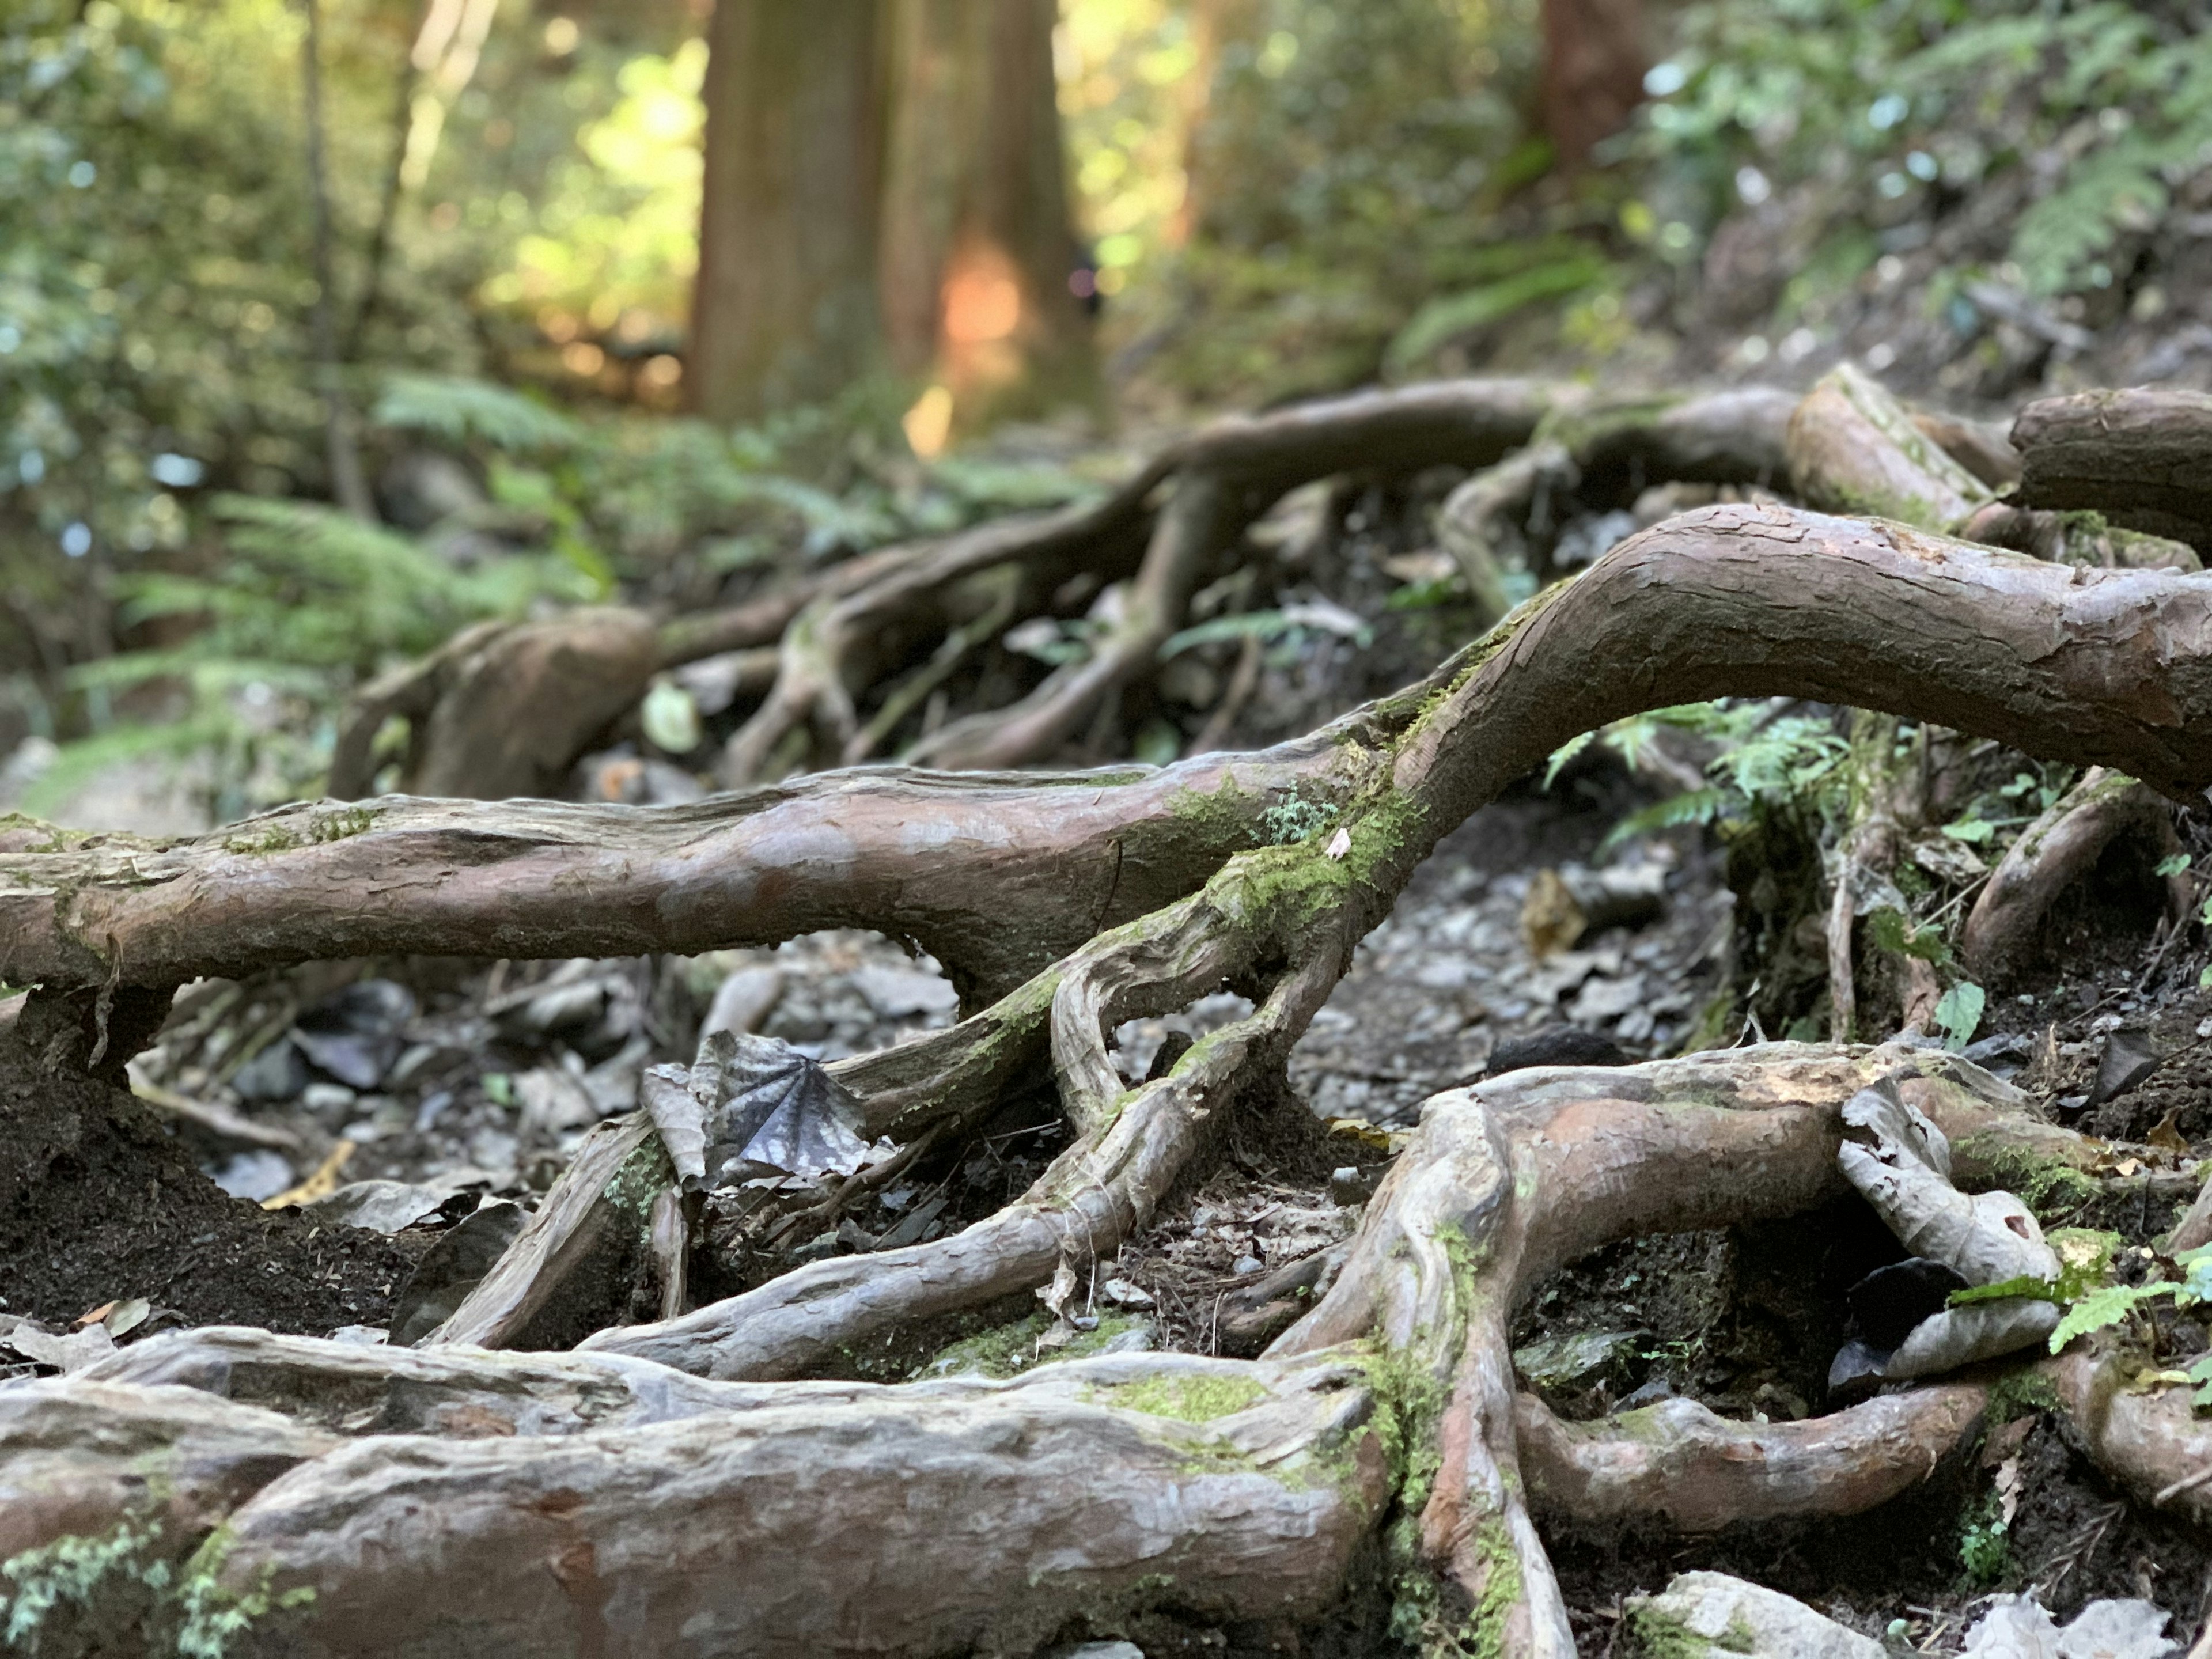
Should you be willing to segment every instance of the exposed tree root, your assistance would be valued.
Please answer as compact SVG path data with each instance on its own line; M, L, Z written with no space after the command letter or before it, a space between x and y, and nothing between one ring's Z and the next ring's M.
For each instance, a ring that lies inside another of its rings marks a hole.
M2088 873L2111 844L2128 835L2142 836L2162 858L2180 849L2170 814L2157 795L2128 778L2094 767L2014 841L1977 899L1962 928L1960 955L1977 976L1995 977L2012 968L2032 945L2042 921L2058 898ZM2185 919L2191 908L2194 892L2185 877L2168 878L2168 908L2172 920Z
M2015 420L2011 440L2024 459L2019 495L2023 505L2037 509L2092 509L2129 528L2188 543L2201 554L2212 553L2212 483L2205 466L2212 453L2212 398L2198 392L2140 388L2085 392L2030 403Z
M348 712L332 759L328 793L336 799L354 799L372 793L374 776L387 758L375 746L386 721L398 716L409 721L408 747L401 765L401 788L428 795L492 799L555 794L591 738L642 696L657 659L658 644L650 622L641 612L596 607L526 623L483 623L464 630L428 657L389 673L360 691Z
M695 1314L599 1331L567 1359L527 1360L463 1347L343 1357L227 1334L118 1358L102 1376L167 1376L239 1396L198 1415L154 1382L64 1382L16 1399L157 1424L112 1443L229 1446L261 1404L365 1438L301 1442L294 1467L212 1480L165 1550L231 1505L202 1569L225 1593L278 1597L241 1641L267 1653L1017 1652L1153 1613L1289 1626L1326 1613L1380 1541L1400 1604L1432 1648L1565 1659L1574 1641L1529 1504L1607 1517L1643 1492L1678 1520L1875 1503L1965 1430L1971 1387L1948 1383L1873 1412L1753 1436L1674 1413L1645 1464L1516 1406L1506 1324L1529 1285L1620 1237L1775 1219L1838 1199L1843 1103L1885 1075L1950 1136L1962 1185L2027 1161L2089 1162L2097 1152L1964 1061L1923 1050L1768 1046L1618 1069L1536 1068L1434 1097L1319 1304L1255 1363L1142 1353L1042 1369L1010 1385L964 1380L885 1389L799 1381L1097 1263L1143 1221L1204 1148L1215 1113L1268 1078L1438 839L1572 736L1646 708L1718 696L1796 696L1943 723L2047 757L2118 768L2178 798L2212 782L2212 593L2176 572L2058 567L1900 526L1755 505L1685 514L1626 542L1516 611L1422 684L1268 752L1047 780L862 770L676 810L410 801L296 808L167 847L11 826L0 852L0 979L40 984L39 1029L130 1047L112 1013L191 977L317 957L429 951L538 956L767 943L826 925L874 926L916 938L949 965L973 1012L923 1041L840 1065L874 1133L963 1135L1016 1084L1054 1080L1075 1141L1018 1204L936 1243L817 1262ZM1152 531L1153 629L1212 553L1225 525L1298 470L1340 468L1343 422L1301 427L1299 413L1224 429L1178 478ZM2116 1396L2096 1364L2067 1357L2051 1379L2091 1454L2152 1499L2212 1453L2177 1392ZM623 1124L615 1176L586 1170L458 1335L518 1341L643 1137ZM1115 1070L1106 1033L1229 984L1258 1006L1134 1089ZM1504 422L1489 393L1368 404L1404 459ZM961 741L1018 753L1113 689L1073 675ZM112 1467L52 1477L28 1449L0 1475L112 1494ZM641 1237L665 1173L630 1196ZM822 720L819 682L787 730ZM2200 1518L2211 1486L2167 1494Z
M1981 1384L1937 1384L1808 1425L1732 1426L1672 1407L1655 1442L1631 1448L1620 1431L1561 1425L1512 1391L1503 1324L1522 1289L1565 1261L1621 1236L1795 1213L1837 1193L1841 1103L1876 1077L1902 1073L1919 1105L1986 1155L2039 1144L2006 1087L1942 1054L1778 1046L1615 1070L1525 1072L1432 1100L1418 1138L1375 1199L1336 1289L1259 1363L1141 1353L1043 1367L1013 1382L715 1384L607 1352L510 1357L454 1347L406 1353L237 1331L185 1333L107 1360L94 1376L0 1395L21 1429L0 1442L0 1480L27 1492L23 1548L137 1510L123 1469L210 1468L163 1546L173 1557L221 1520L224 1546L207 1568L229 1592L314 1590L245 1632L246 1652L1027 1652L1073 1628L1113 1631L1148 1609L1291 1627L1334 1606L1395 1500L1398 1583L1431 1630L1510 1656L1572 1652L1563 1607L1525 1501L1582 1524L1614 1523L1632 1507L1682 1527L1870 1507L1928 1473L1978 1416ZM2069 1355L2050 1372L2091 1454L2134 1486L2212 1461L2212 1430L2189 1417L2185 1391L2124 1395L2109 1364ZM1431 1571L1462 1597L1421 1600ZM261 1463L222 1449L258 1434ZM2169 1498L2194 1516L2212 1493Z
M1830 1415L1792 1423L1747 1424L1723 1419L1693 1400L1672 1400L1593 1423L1563 1423L1532 1395L1518 1395L1513 1409L1522 1467L1539 1513L1586 1526L1619 1525L1658 1519L1683 1532L1710 1532L1736 1522L1861 1513L1907 1491L1972 1438L1982 1419L1989 1390L1980 1383L1936 1384L1876 1399Z
M1371 393L1212 424L1159 458L1097 507L1039 523L1034 530L958 542L797 621L786 636L782 671L767 701L732 740L720 769L726 782L741 785L763 775L789 734L811 723L818 740L801 756L863 760L897 722L858 723L858 694L933 635L945 638L936 660L945 663L970 647L980 618L995 632L1007 618L1036 615L1072 577L1086 576L1082 604L1105 585L1131 579L1117 612L1085 659L1058 670L1018 703L958 720L919 741L910 758L952 769L1002 769L1043 758L1085 728L1103 701L1152 667L1158 648L1183 624L1190 597L1233 550L1243 528L1291 488L1342 471L1405 477L1438 463L1484 466L1525 441L1558 391L1523 380L1468 380Z
M1549 556L1570 501L1601 507L1626 507L1649 485L1680 482L1790 488L1790 477L1784 437L1796 398L1776 389L1753 387L1668 399L1597 403L1561 395L1524 448L1467 479L1446 501L1437 517L1438 538L1460 567L1481 612L1493 620L1509 611L1504 555L1518 545L1529 574L1555 575Z
M1719 507L1686 514L1623 543L1575 581L1548 592L1411 691L1368 705L1308 738L1251 756L1207 756L1166 768L1012 780L872 770L820 777L687 807L643 809L410 800L285 808L195 841L160 843L15 826L0 836L0 979L58 987L154 986L298 960L410 951L526 957L708 950L835 926L873 926L915 938L969 981L1003 991L1105 927L1194 890L1237 848L1250 848L1294 784L1325 812L1381 784L1418 793L1425 845L1571 736L1651 705L1718 696L1793 696L1908 713L2056 760L2112 766L2179 799L2212 775L2212 597L2189 577L2163 570L2077 571L1902 528L1776 507Z

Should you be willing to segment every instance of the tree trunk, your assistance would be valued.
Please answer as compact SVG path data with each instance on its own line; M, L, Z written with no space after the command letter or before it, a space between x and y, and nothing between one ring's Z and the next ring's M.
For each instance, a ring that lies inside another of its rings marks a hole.
M714 421L735 421L834 395L879 363L882 336L874 283L883 126L878 0L823 0L801 8L776 0L721 0L711 25L703 206L688 374L692 408Z
M1562 168L1572 171L1585 164L1594 146L1622 128L1642 98L1645 61L1641 0L1543 0L1541 16L1545 53L1541 94L1543 125Z
M946 416L961 426L1092 397L1096 374L1089 316L1068 284L1079 252L1071 223L1052 52L1055 0L899 0L893 11L896 92L883 204L880 294L894 363L903 374L933 376L951 397L935 419L940 440Z
M1196 70L1186 80L1191 92L1184 110L1185 196L1170 227L1170 235L1179 243L1206 230L1209 207L1230 189L1233 169L1222 165L1218 103L1224 98L1231 69L1249 62L1261 37L1267 11L1262 0L1192 0L1189 31L1197 56Z

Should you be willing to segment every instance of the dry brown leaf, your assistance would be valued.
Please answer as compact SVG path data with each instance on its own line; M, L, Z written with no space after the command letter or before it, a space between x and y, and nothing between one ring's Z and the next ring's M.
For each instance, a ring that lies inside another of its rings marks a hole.
M1587 916L1558 870L1547 867L1539 872L1532 882L1523 903L1520 921L1523 938L1532 955L1540 961L1571 947L1587 928Z
M299 1184L262 1201L262 1208L271 1211L309 1204L329 1195L338 1188L337 1176L356 1149L354 1141L341 1138L315 1170Z
M2146 1143L2179 1156L2187 1156L2191 1150L2190 1145L2178 1130L2179 1106L2170 1109L2156 1126L2148 1131L2145 1137Z

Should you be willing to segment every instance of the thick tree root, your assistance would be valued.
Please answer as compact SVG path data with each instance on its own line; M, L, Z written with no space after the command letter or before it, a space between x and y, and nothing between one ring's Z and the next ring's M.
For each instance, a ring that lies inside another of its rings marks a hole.
M2008 850L1970 911L1961 932L1960 955L1972 972L1988 980L2013 969L2033 944L2039 927L2057 900L2089 872L2110 845L2128 835L2141 835L2162 858L2180 849L2167 807L2152 792L2126 777L2093 767L2071 790L2024 831ZM2167 904L2171 920L2185 919L2192 905L2193 889L2185 876L2168 878Z
M782 672L765 702L730 742L720 767L725 781L739 786L765 775L791 735L810 726L817 740L800 752L851 763L866 757L896 722L859 726L858 695L933 636L945 637L940 662L965 651L978 619L1035 615L1071 577L1089 576L1085 599L1103 585L1133 578L1116 618L1085 660L1058 671L1018 703L960 720L921 739L910 758L951 769L998 769L1042 759L1085 728L1103 702L1152 666L1159 647L1183 624L1190 597L1232 551L1243 529L1290 489L1340 471L1400 478L1440 463L1483 467L1525 441L1559 391L1528 381L1474 380L1375 392L1214 423L1159 457L1101 505L1017 531L969 537L798 619L785 638Z
M1510 544L1527 539L1530 572L1549 571L1549 552L1570 498L1589 506L1626 507L1647 485L1680 482L1788 489L1791 480L1784 438L1796 398L1778 389L1751 387L1669 399L1591 404L1562 394L1525 448L1468 479L1448 497L1437 519L1438 539L1460 567L1480 611L1493 620L1509 611L1501 556Z
M2056 760L2112 766L2179 800L2212 780L2212 595L2190 577L2160 570L2078 571L1893 526L1775 507L1717 507L1682 515L1621 544L1575 581L1547 592L1411 691L1369 705L1307 738L1252 756L1209 756L1167 768L1023 780L861 770L682 807L641 809L409 800L289 808L195 841L155 844L18 826L0 836L0 980L61 986L161 985L299 960L408 951L526 957L697 950L774 940L824 926L873 926L916 938L969 984L1007 990L1093 934L1196 889L1237 849L1251 848L1293 787L1325 812L1375 786L1378 748L1397 789L1421 788L1424 823L1450 825L1578 732L1656 705L1719 696L1794 696L1912 714Z
M1771 507L1724 507L1684 515L1632 538L1518 611L1423 684L1267 754L1048 781L865 771L661 812L394 800L295 810L166 848L13 826L0 855L0 977L90 1011L203 974L315 957L427 950L532 956L767 942L828 924L890 927L936 951L980 1012L920 1043L843 1064L874 1127L952 1133L1018 1079L1055 1079L1076 1142L1018 1205L935 1244L817 1263L682 1319L600 1332L579 1355L533 1370L464 1347L363 1360L292 1356L264 1373L328 1378L356 1439L311 1454L232 1508L201 1570L228 1593L276 1597L245 1640L264 1652L1016 1652L1158 1612L1198 1620L1304 1620L1324 1612L1380 1537L1401 1608L1428 1637L1510 1659L1573 1651L1564 1607L1536 1530L1505 1328L1534 1281L1613 1239L1800 1214L1848 1191L1837 1164L1844 1102L1885 1075L1950 1136L1962 1185L2027 1162L2090 1160L2094 1147L2026 1114L2016 1093L1943 1054L1775 1045L1613 1070L1537 1069L1440 1096L1369 1209L1328 1294L1256 1363L1139 1354L1044 1369L1018 1382L864 1387L763 1380L740 1403L648 1363L724 1380L836 1370L1110 1254L1190 1165L1231 1096L1261 1085L1437 841L1573 735L1649 708L1716 696L1799 696L1942 722L2051 758L2117 767L2178 799L2212 781L2212 594L2173 572L2056 568L1927 532ZM2094 1455L2198 1516L2179 1477L2212 1458L2176 1390L2127 1397L2065 1370L2052 1379ZM1115 1021L1178 1006L1227 982L1259 1003L1152 1083L1125 1087L1104 1045ZM1709 1469L1741 1449L1732 1433L1681 1424L1668 1490L1738 1492ZM166 1390L100 1381L47 1389L125 1390L124 1413L173 1409ZM1778 1475L1741 1499L1781 1515L1805 1488ZM515 1340L527 1297L506 1285L488 1333ZM1887 1491L1898 1466L1870 1441L1862 1494ZM238 1378L204 1344L172 1374ZM1185 502L1246 476L1224 459ZM1865 1417L1820 1431L1839 1457ZM1287 451L1272 427L1253 443L1267 465ZM608 1191L580 1180L575 1209L588 1217Z
M409 721L409 744L401 768L402 788L429 795L494 799L556 793L592 737L643 696L658 657L654 629L641 612L616 608L590 608L529 623L483 623L463 631L427 658L386 675L359 692L347 713L332 758L328 793L337 800L368 795L384 761L375 745L386 722L397 716Z
M1989 1389L1980 1383L1942 1383L1876 1399L1827 1416L1792 1423L1747 1424L1723 1419L1694 1401L1674 1400L1591 1423L1563 1423L1532 1395L1517 1395L1513 1413L1522 1466L1539 1514L1585 1526L1620 1525L1658 1521L1686 1533L1709 1532L1739 1522L1861 1513L1909 1490L1971 1439L1982 1421Z
M252 1493L291 1468L329 1451L337 1443L333 1435L258 1407L230 1403L191 1388L125 1386L80 1377L0 1388L0 1561L68 1536L98 1536L128 1521L142 1530L158 1524L164 1559L179 1557Z
M2013 428L2012 442L2023 457L2023 476L2018 495L2022 505L2038 509L2092 509L2129 528L2187 543L2202 554L2212 553L2212 477L2207 477L2207 459L2212 459L2212 396L2189 391L2138 388L2087 392L2034 402L2022 410Z

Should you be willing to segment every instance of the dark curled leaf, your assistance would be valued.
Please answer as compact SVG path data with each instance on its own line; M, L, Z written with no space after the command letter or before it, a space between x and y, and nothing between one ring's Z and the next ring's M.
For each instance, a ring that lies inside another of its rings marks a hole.
M1855 1327L1872 1348L1894 1351L1920 1322L1946 1306L1946 1297L1966 1289L1966 1279L1947 1265L1917 1257L1877 1269L1851 1287L1847 1297Z
M756 1177L780 1174L811 1178L825 1172L852 1174L867 1159L872 1148L858 1130L861 1116L859 1103L815 1060L776 1039L720 1030L703 1040L693 1066L652 1066L644 1076L641 1096L679 1176L689 1186L718 1189Z

